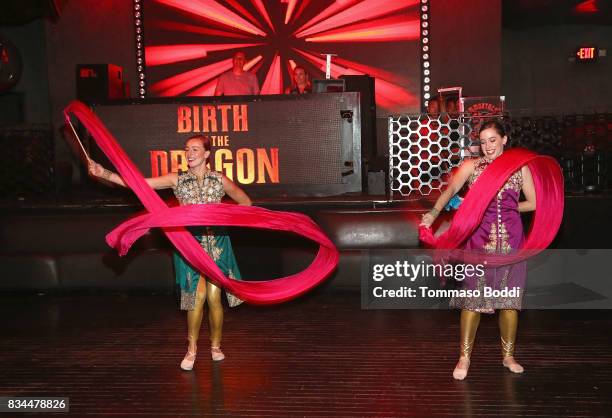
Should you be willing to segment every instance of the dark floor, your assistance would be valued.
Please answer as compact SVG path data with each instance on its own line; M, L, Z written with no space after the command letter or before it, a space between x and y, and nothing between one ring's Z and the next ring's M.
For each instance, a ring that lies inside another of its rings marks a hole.
M525 311L521 317L517 356L527 370L523 375L513 375L501 366L496 319L489 317L482 320L467 381L457 382L450 377L457 357L458 315L453 311L361 311L358 295L337 295L320 293L283 305L267 308L243 306L227 311L223 346L227 359L213 365L201 340L202 352L192 373L181 371L178 366L185 352L185 319L170 295L0 295L0 396L53 396L70 398L71 415L201 416L206 415L250 416L337 416L376 417L450 415L463 416L609 416L612 412L612 311Z

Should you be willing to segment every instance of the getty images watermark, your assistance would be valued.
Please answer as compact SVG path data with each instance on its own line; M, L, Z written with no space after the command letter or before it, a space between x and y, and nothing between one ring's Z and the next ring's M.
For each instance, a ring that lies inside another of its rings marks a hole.
M400 278L413 284L419 279L437 278L444 280L452 279L459 282L469 279L476 279L485 275L486 261L481 264L442 264L422 262L415 264L405 260L401 261L397 260L395 263L377 264L372 265L372 280L377 283L389 278ZM372 294L374 298L443 298L458 297L477 298L516 297L520 296L520 287L516 286L511 288L495 289L490 286L484 286L480 289L436 289L426 285L416 287L407 285L393 288L386 288L381 285L372 287Z
M612 249L587 250L583 249L547 250L530 257L524 262L497 267L489 265L476 254L468 253L463 254L464 258L457 260L456 253L440 250L414 249L410 250L394 249L375 249L361 251L361 297L363 309L447 309L457 306L457 297L472 302L471 306L486 307L500 299L521 298L522 309L612 309L612 274L609 268L609 261L612 257Z

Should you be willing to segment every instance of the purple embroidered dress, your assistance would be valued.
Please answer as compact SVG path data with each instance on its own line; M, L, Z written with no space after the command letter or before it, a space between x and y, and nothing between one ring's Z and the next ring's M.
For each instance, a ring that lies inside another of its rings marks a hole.
M507 254L515 251L522 245L524 238L523 228L520 214L517 209L523 182L522 174L520 170L512 175L486 209L481 223L467 242L465 248L472 251L488 253ZM451 307L491 313L496 309L521 309L526 277L526 262L495 268L485 269L484 275L465 279L461 284L461 289L481 291L479 297L453 297L450 302ZM480 175L492 161L482 157L476 161L474 173L468 180L469 188L475 183ZM484 297L485 286L493 290L517 289L518 296L498 296Z

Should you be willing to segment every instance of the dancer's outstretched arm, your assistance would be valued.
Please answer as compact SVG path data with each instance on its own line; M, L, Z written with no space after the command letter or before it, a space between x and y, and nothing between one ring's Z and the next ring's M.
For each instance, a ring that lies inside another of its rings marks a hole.
M431 211L423 215L421 225L428 227L432 225L438 215L454 195L458 193L464 185L470 176L474 171L474 159L468 159L463 162L457 171L452 177L446 189L440 195Z
M109 182L125 187L126 185L121 176L105 168L101 165L90 159L88 170L90 175L97 178L103 179ZM145 180L150 187L154 189L163 189L175 187L177 183L178 175L175 173L170 173L165 175L157 177L145 178Z

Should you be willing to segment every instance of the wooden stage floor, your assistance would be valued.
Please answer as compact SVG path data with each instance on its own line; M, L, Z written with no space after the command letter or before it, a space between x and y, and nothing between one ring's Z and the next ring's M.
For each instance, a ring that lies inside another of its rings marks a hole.
M206 339L200 341L201 354L193 372L183 372L178 367L186 349L184 313L179 312L172 295L77 294L67 295L0 295L0 396L24 396L70 397L70 416L258 416L307 417L482 416L610 416L612 412L612 311L526 311L521 314L517 358L526 368L524 375L513 375L501 366L496 317L482 318L467 381L453 381L451 374L457 358L458 316L456 311L401 310L361 311L358 294L337 294L318 292L296 301L275 307L242 306L226 312L223 346L227 359L213 364L206 349Z

